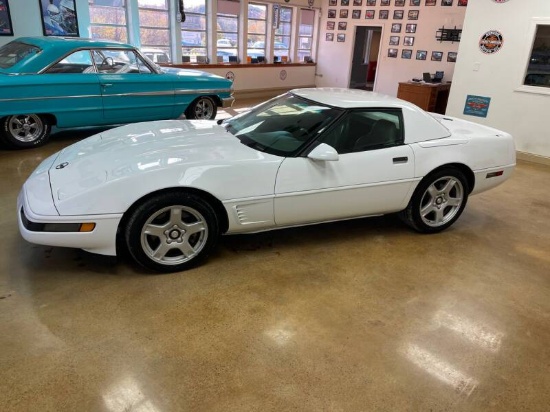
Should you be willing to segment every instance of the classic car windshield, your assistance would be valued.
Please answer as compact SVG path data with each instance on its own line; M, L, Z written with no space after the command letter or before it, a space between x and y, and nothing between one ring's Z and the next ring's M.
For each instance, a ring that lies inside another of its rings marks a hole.
M35 46L19 42L11 42L0 48L0 68L9 68L23 60L29 55L33 55L40 52L42 50Z
M322 132L342 113L342 109L337 109L304 99L289 93L257 106L251 111L234 117L225 122L227 130L239 138L243 144L271 154L288 157L296 155L301 149Z

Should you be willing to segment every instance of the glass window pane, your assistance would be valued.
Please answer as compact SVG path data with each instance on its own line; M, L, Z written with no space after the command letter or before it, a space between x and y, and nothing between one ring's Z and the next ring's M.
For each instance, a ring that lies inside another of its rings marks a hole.
M292 19L292 10L291 8L281 7L280 10L280 21L283 22L290 22Z
M99 7L90 7L90 14L91 24L111 24L126 25L126 13L124 8Z
M278 35L285 35L289 36L291 33L291 23L280 23L279 26L280 27L276 29L275 32Z
M167 0L138 0L138 7L143 8L147 8L163 10L168 10L168 7Z
M249 20L248 23L248 33L253 34L265 34L266 32L266 22L264 21L253 21Z
M218 15L217 22L218 28L218 32L228 32L237 33L238 31L238 17L222 16Z
M169 18L168 13L164 11L160 11L146 10L140 9L139 12L140 27L160 27L165 28L169 27Z
M194 13L205 14L206 12L206 0L186 0L185 3L185 12L188 13Z
M538 25L535 36L527 70L524 81L525 85L541 87L550 87L550 25Z
M125 26L91 26L92 38L97 39L108 39L122 42L127 43L127 31Z
M263 5L249 4L248 9L248 18L251 19L255 19L266 20L267 18L267 6Z
M151 28L141 28L140 33L141 43L143 47L148 46L165 46L169 45L170 38L170 34L168 29Z

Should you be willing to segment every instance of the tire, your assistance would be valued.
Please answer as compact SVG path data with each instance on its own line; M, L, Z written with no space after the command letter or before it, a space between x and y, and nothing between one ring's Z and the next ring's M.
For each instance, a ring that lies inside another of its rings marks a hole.
M193 101L186 111L186 118L191 119L208 120L212 120L216 117L217 111L217 106L213 99L207 96L202 96L197 99Z
M217 242L219 235L219 226L217 217L212 207L200 197L189 193L174 192L160 194L145 201L136 208L131 215L125 228L124 236L125 244L129 253L135 261L147 268L160 272L173 272L187 270L199 264L206 258Z
M461 215L466 205L468 199L469 189L467 180L461 171L452 167L448 167L434 172L426 176L420 183L416 189L406 209L401 212L400 216L403 221L417 231L423 233L436 233L444 230L452 225Z
M1 139L8 147L20 149L37 147L46 143L49 139L51 131L51 124L45 117L37 114L24 114L20 115L12 115L2 119L0 134Z

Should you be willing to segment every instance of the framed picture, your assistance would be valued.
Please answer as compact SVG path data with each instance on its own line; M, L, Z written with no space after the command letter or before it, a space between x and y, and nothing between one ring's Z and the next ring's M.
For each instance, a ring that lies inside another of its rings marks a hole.
M365 15L365 19L374 19L375 17L375 10L366 10Z
M14 36L13 28L9 6L8 0L2 0L0 3L0 36Z
M468 4L468 0L458 0L458 4L456 4L460 7L466 7Z
M436 4L436 0L425 0L425 6L435 6Z
M352 18L355 19L359 19L361 16L361 10L353 10L352 13Z
M330 42L334 41L334 33L326 33L326 41L332 41Z
M395 7L404 7L405 5L405 0L395 0Z
M443 52L439 51L432 51L431 58L432 61L442 61Z
M348 12L350 12L346 9L341 9L339 15L340 18L347 18L348 16Z
M402 28L402 24L400 23L393 23L391 27L391 32L394 33L400 33Z
M379 13L379 19L388 19L389 15L389 11L387 10L380 10Z
M362 4L363 0L353 0L353 6L362 6Z
M400 41L400 37L398 36L390 36L389 43L389 45L399 45Z
M338 22L338 29L339 31L343 31L347 30L347 22Z
M403 45L408 46L413 46L415 38L412 36L405 36L404 38Z
M393 19L403 19L404 14L403 10L394 10L393 17Z
M406 24L405 32L408 33L416 33L417 24Z
M41 18L44 36L54 36L77 37L79 36L77 14L75 0L39 0L41 12Z
M327 21L327 24L326 29L329 30L334 30L335 28L335 22L333 21Z
M329 0L329 6L337 6L337 0Z
M390 4L390 0L381 0L381 1L380 5L383 6L389 6Z
M403 49L402 51L401 58L404 59L411 59L412 55L412 50L410 49Z
M442 0L441 2L441 6L452 6L453 4L453 0Z
M329 9L328 12L328 18L336 18L336 10L334 9Z
M349 0L341 0L341 6L349 6Z
M388 57L391 58L397 58L398 50L399 49L393 48L389 48L388 51Z
M345 42L346 35L343 33L338 33L337 36L337 42Z
M447 58L447 62L450 62L455 63L457 59L457 52L448 52Z
M372 6L376 6L376 1L378 0L366 0L366 5L372 7Z
M417 50L416 55L416 60L426 60L427 56L427 51L423 50Z
M419 12L419 10L409 10L408 13L408 20L418 20Z
M421 5L421 0L410 0L410 6L414 6L417 7Z

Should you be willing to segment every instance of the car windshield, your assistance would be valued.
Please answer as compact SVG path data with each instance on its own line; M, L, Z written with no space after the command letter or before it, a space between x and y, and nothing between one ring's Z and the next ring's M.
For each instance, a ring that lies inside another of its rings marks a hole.
M35 46L19 42L11 42L0 48L0 68L4 69L9 68L23 60L28 56L33 55L38 53L42 50Z
M241 114L224 122L228 131L240 139L242 143L257 150L280 156L289 157L297 155L304 147L321 133L341 114L343 110L324 105L288 93L253 108L250 112Z

